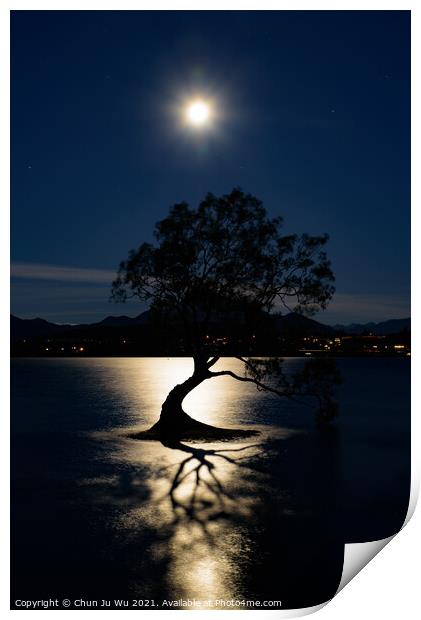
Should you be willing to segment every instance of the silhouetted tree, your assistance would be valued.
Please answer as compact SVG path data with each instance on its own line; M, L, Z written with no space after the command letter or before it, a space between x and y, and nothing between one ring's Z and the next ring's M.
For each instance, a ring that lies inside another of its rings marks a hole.
M244 374L239 375L231 370L212 370L220 357L212 354L206 343L206 335L212 322L230 316L262 317L282 307L292 311L311 315L327 306L334 292L332 268L323 249L329 236L282 235L282 217L270 218L257 198L237 188L219 198L209 193L195 210L183 202L174 205L166 218L155 225L156 246L145 242L137 249L130 252L127 260L122 262L112 289L112 299L123 302L131 297L137 297L149 303L151 309L182 325L182 339L194 358L194 372L185 382L174 387L163 404L159 421L149 432L149 436L180 438L195 436L215 437L226 431L196 422L182 410L182 403L187 394L205 380L222 376L229 376L240 381L253 383L259 389L292 399L311 397L316 399L319 419L329 420L336 414L332 386L340 380L332 361L311 360L297 373L290 375L283 372L282 360L275 358L265 360L237 357L244 364Z

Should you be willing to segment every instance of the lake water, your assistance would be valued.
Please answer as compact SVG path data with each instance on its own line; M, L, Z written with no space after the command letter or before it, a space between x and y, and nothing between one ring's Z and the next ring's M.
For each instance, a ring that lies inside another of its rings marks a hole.
M160 608L165 600L187 598L205 601L237 599L282 601L282 608L317 605L333 596L341 579L344 543L377 540L398 532L406 516L410 484L410 359L338 359L344 382L339 391L340 416L329 431L317 431L311 411L226 377L209 380L190 393L183 406L195 418L218 426L254 426L260 433L247 441L224 443L186 443L182 449L169 449L156 442L137 441L128 436L133 429L145 429L156 421L168 390L191 374L193 362L187 358L12 359L12 599L68 598L73 599L147 599ZM239 368L237 360L222 359L215 368ZM286 359L285 365L292 369L303 363L303 359Z

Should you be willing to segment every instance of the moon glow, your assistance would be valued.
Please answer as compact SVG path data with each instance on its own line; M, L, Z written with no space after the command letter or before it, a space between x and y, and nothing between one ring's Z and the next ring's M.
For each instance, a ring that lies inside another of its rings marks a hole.
M190 103L187 107L186 113L189 123L195 126L199 127L204 125L208 122L210 115L210 109L208 104L204 101L200 100L197 100Z

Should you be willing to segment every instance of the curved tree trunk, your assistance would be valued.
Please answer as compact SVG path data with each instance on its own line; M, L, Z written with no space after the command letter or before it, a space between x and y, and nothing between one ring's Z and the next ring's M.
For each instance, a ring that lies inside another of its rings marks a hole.
M162 405L160 417L158 421L149 431L155 432L163 439L169 441L193 434L201 433L214 428L214 427L204 424L193 419L183 410L182 403L187 395L204 381L211 376L204 362L194 359L194 371L192 376L182 383L175 386L169 393L166 399Z
M225 439L256 434L254 431L218 428L198 421L189 416L182 408L182 404L186 396L204 381L212 377L206 364L206 359L194 358L194 371L192 376L182 383L175 386L169 393L162 406L159 420L148 430L133 436L140 439L158 439L165 445L174 447L182 439Z

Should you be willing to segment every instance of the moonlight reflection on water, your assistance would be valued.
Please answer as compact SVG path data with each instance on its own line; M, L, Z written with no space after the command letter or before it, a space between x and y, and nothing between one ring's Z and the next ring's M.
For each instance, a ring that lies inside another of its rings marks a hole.
M115 412L119 424L137 425L136 431L149 427L156 422L160 414L161 406L169 392L176 384L181 383L193 373L193 358L109 358L98 360L79 360L86 363L91 380L97 383L105 398L115 400ZM261 410L262 393L257 392L255 385L241 383L227 376L205 380L184 399L183 407L189 415L208 424L219 426L234 426L240 423L245 424L268 423L267 412ZM233 358L221 358L213 368L214 371L229 369L243 375L243 363ZM291 409L291 405L282 401L276 397L269 395L269 401L274 412ZM303 361L291 358L285 361L285 366L293 369Z
M130 477L131 496L147 486L147 500L141 490L137 501L131 501L126 511L120 513L115 524L116 529L130 537L137 529L153 531L152 543L148 550L152 560L162 561L164 557L168 568L166 574L167 586L175 598L194 598L198 600L221 599L245 596L239 564L251 563L256 550L251 543L249 529L259 511L258 507L270 481L262 465L269 456L267 441L269 433L281 439L293 433L265 427L257 439L245 442L193 443L182 442L175 448L168 448L157 442L136 440L121 436L121 430L94 434L98 440L109 441L112 446L109 456L118 466L131 467L140 472ZM81 482L106 492L111 502L114 495L121 498L121 486L127 487L127 481L116 478ZM284 510L288 511L287 499Z
M345 381L339 392L340 416L329 432L316 429L312 411L224 376L204 382L185 399L184 408L196 419L223 427L248 427L260 431L257 436L236 441L208 443L182 442L171 449L155 441L135 440L131 435L154 424L169 390L193 371L191 359L133 358L17 359L12 361L12 447L13 599L68 598L154 599L158 601L181 598L212 599L282 600L283 609L316 605L333 597L341 578L344 543L385 538L399 531L406 514L410 479L409 362L397 359L338 359ZM239 371L239 362L223 358L218 367ZM285 359L286 368L297 369L303 359Z

